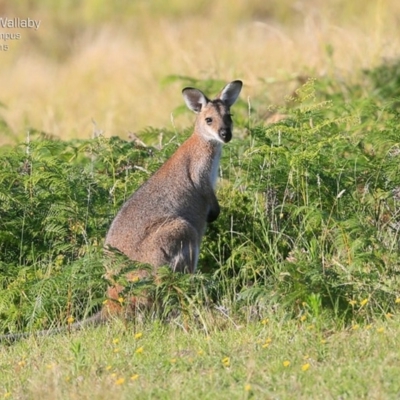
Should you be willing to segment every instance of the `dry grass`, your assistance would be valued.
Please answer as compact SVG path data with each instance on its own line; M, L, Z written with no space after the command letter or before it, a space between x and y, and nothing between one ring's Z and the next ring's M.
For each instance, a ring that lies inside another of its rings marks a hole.
M149 126L171 128L171 112L183 103L180 94L182 84L162 85L162 79L171 74L186 75L197 78L242 79L245 83L243 98L259 98L268 106L271 102L278 103L298 85L296 77L306 75L350 76L361 68L370 68L388 58L397 57L400 44L399 4L397 0L355 1L271 1L266 5L260 0L230 2L225 0L185 4L182 0L168 2L133 2L121 10L109 9L102 0L89 0L74 8L61 1L57 6L45 1L29 10L20 1L12 5L0 2L2 16L41 19L39 31L0 29L0 32L20 32L22 36L19 41L9 42L9 51L0 53L0 101L8 108L0 110L1 115L20 139L29 126L65 138L90 136L92 129L92 117L106 134L126 137L128 131L137 131ZM189 113L175 117L174 122L179 129L191 122Z

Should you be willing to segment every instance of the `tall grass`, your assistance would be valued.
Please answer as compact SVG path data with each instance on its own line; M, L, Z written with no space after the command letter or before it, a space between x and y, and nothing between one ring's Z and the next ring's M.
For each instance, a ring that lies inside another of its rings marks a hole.
M43 20L38 31L23 31L21 40L10 43L10 51L1 53L0 74L0 101L8 107L0 111L13 133L21 140L25 135L26 129L31 127L65 138L89 138L91 130L91 120L95 119L107 136L118 135L126 138L129 131L137 132L148 126L159 128L186 127L190 120L189 114L175 114L175 109L181 102L178 84L162 85L163 80L170 75L190 76L199 79L242 79L246 83L243 93L244 98L258 99L253 105L262 114L271 103L282 103L284 98L299 86L298 79L307 76L327 76L343 79L356 75L360 68L371 68L381 63L382 59L396 56L400 37L396 17L399 6L395 0L359 1L311 1L294 3L290 1L238 1L233 4L225 0L189 3L178 0L165 4L160 1L121 2L112 6L103 1L94 0L75 3L65 2L52 3L47 1L38 3L14 2L3 3L1 10L5 16L29 17ZM171 112L175 116L171 124Z

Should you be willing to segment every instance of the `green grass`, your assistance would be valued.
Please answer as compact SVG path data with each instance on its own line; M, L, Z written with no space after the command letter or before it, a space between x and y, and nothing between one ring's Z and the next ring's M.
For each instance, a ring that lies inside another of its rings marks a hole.
M333 326L317 326L313 320L288 319L285 315L271 315L260 321L234 321L219 314L199 327L192 324L183 327L179 318L167 324L152 322L123 325L117 321L105 326L72 334L25 340L12 346L3 346L0 350L1 369L0 388L2 398L83 399L105 399L109 398L130 399L200 399L245 399L249 398L312 399L396 399L400 390L400 345L398 332L400 328L398 319L357 326L346 329L337 329ZM210 318L208 313L202 317Z

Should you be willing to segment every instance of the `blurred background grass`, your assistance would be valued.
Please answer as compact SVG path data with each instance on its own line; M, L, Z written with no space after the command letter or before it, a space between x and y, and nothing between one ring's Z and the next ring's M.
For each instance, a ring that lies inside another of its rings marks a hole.
M242 79L245 83L242 98L256 104L260 115L272 104L279 104L307 77L328 76L335 80L356 79L361 69L369 69L398 56L400 45L400 3L396 0L269 0L217 0L188 1L182 0L120 0L113 2L98 0L52 1L0 0L0 16L37 19L42 22L38 30L0 28L0 33L21 33L21 39L5 42L0 39L0 44L8 44L9 50L0 52L0 118L8 127L9 136L0 138L2 144L25 137L27 129L34 128L65 139L73 137L87 138L91 136L93 119L106 136L117 135L126 138L129 132L138 132L147 126L171 128L172 123L178 130L190 124L193 118L189 112L180 115L175 109L183 104L180 92L186 82L166 79L170 75L187 76L199 79Z

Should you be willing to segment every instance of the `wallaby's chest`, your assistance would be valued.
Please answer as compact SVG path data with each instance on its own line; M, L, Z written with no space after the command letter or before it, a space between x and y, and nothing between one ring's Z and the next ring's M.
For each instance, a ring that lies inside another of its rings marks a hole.
M184 159L179 161L181 164L186 166L190 181L194 183L199 188L206 187L215 189L217 181L222 148L221 144L210 143L200 140L197 136L193 135L183 146L182 144L180 155L184 155ZM187 173L182 171L185 175Z
M221 147L219 146L216 150L213 158L211 162L210 175L210 181L213 188L215 189L218 176L220 159L221 157Z

